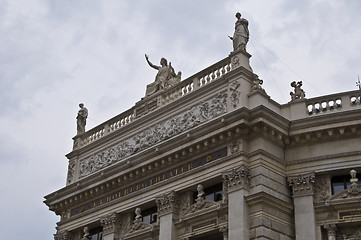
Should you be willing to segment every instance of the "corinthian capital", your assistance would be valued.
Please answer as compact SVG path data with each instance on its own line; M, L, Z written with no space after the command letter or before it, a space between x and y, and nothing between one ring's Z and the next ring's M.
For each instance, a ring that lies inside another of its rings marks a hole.
M315 182L315 177L314 173L306 173L308 174L303 174L295 176L289 176L288 179L289 186L291 186L293 191L293 197L295 197L311 195L313 194L313 186Z
M179 194L178 194L174 191L172 191L168 193L156 198L156 201L158 209L158 215L160 216L171 212L178 213L180 204L180 199Z
M121 224L121 220L119 214L115 213L109 215L102 217L101 216L100 222L103 228L103 234L106 235L112 233L119 232L120 230Z
M227 189L227 192L231 192L240 189L249 189L249 183L250 175L249 170L245 165L241 165L241 166L228 172L224 172L222 176L223 180L223 181L226 185Z

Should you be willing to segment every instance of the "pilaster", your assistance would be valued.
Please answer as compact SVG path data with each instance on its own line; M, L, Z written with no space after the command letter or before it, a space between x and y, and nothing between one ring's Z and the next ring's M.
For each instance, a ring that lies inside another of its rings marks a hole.
M180 198L178 194L174 191L172 191L168 193L156 198L156 201L158 209L158 214L160 226L159 236L159 240L176 240L177 236L176 228L175 225L175 221L178 217L180 205Z
M227 192L228 210L228 238L223 238L229 240L249 240L249 220L248 207L245 198L249 193L249 181L250 177L249 170L246 166L242 165L241 166L228 172L223 173L222 178Z
M316 239L317 236L316 231L316 222L314 206L313 201L313 190L315 181L315 177L314 173L308 173L295 176L288 176L288 183L292 188L294 201L295 223L296 240L303 240Z
M103 240L116 240L120 238L121 228L121 220L119 214L115 213L114 213L107 216L101 218L100 221L103 228Z

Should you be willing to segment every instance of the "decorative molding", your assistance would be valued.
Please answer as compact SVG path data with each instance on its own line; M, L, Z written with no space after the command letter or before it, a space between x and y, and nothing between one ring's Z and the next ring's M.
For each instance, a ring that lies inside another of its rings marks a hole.
M68 169L67 180L67 184L70 184L74 182L75 168L75 161L73 160L69 160Z
M117 232L120 232L121 228L121 219L119 215L120 214L114 213L100 218L100 222L103 228L103 234L105 235Z
M245 165L241 165L241 166L228 172L223 173L222 176L223 182L225 182L227 186L227 193L241 189L249 189L249 185L250 176L249 169Z
M179 194L178 194L174 191L172 191L168 193L156 198L156 201L158 209L158 215L159 217L166 214L171 213L177 213L179 212L180 204L180 199Z
M113 146L99 152L84 160L80 161L80 177L84 177L90 174L115 163L131 155L153 146L157 143L179 134L200 124L227 112L227 93L220 93L215 97L198 105L193 107L187 111L172 117L149 128Z
M314 189L315 200L318 201L323 202L327 200L331 195L331 187L330 176L317 176L316 179Z
M230 102L232 107L235 108L237 107L240 101L240 97L241 91L240 93L239 89L241 85L241 84L239 80L235 80L231 82L229 86L230 98Z
M291 186L293 191L293 197L297 197L304 196L313 195L314 191L313 192L313 188L315 181L315 175L312 171L312 173L303 174L295 176L289 176L288 179L289 186Z

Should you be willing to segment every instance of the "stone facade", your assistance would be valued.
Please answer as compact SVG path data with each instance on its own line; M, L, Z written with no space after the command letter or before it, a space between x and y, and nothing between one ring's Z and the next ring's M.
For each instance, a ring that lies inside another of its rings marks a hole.
M164 240L187 239L233 240L244 239L306 240L360 239L360 225L361 221L360 204L361 191L356 171L360 173L361 117L360 91L354 91L307 99L303 90L294 91L289 103L282 105L272 100L261 86L262 82L249 65L250 54L241 49L233 52L226 58L198 73L161 91L147 96L127 111L94 128L74 137L74 150L67 155L69 162L67 186L45 197L45 204L61 218L54 239L83 239L84 226L90 229L89 234L104 239L159 239ZM344 176L346 180L339 180Z

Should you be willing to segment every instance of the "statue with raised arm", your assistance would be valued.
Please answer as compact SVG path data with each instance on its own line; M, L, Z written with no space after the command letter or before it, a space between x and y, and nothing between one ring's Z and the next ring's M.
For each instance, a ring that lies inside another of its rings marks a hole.
M237 20L235 24L235 29L233 37L229 36L228 36L233 42L233 47L234 51L241 50L239 49L246 51L246 46L248 42L249 38L248 22L246 19L242 18L241 19L241 15L238 11L235 16L236 16Z
M145 56L146 60L149 65L150 66L155 69L159 71L158 72L153 83L147 85L146 94L146 96L149 96L157 92L168 88L172 86L180 81L181 73L180 71L176 76L174 69L171 64L170 62L168 66L168 62L166 58L161 58L160 62L160 66L155 65L150 62L147 54L145 54Z
M80 103L79 105L80 109L79 109L77 117L76 116L77 122L77 135L84 133L85 131L86 120L88 116L88 112L87 108L85 108L83 103Z

